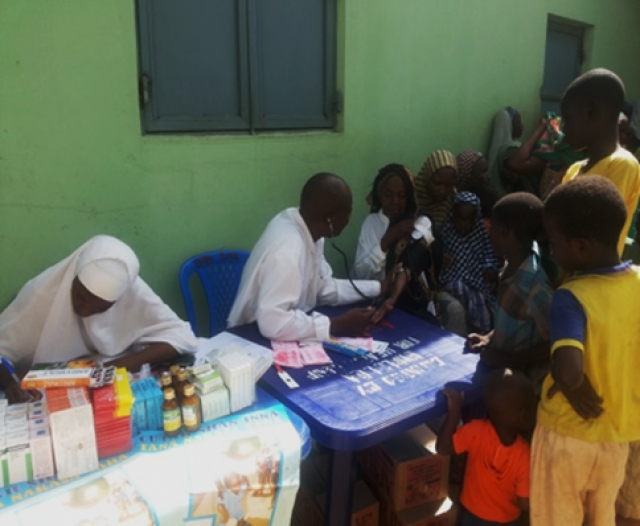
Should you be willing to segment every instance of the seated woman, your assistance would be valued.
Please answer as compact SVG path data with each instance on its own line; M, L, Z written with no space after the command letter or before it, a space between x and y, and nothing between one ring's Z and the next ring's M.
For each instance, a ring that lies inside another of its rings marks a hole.
M493 120L492 131L492 136L488 152L487 158L489 165L490 180L491 184L502 190L506 190L503 171L504 171L504 161L514 153L520 145L520 139L523 129L522 121L520 113L512 107L506 107L496 113Z
M430 246L434 239L430 220L426 217L418 215L413 176L407 168L399 164L389 164L380 170L374 181L372 191L368 199L370 206L370 213L363 223L359 239L353 271L354 278L382 280L387 274L400 266L409 271L410 278L405 291L399 296L397 306L420 317L432 320L435 309L432 304L434 290L436 285Z
M434 226L436 231L442 228L450 213L454 195L456 191L455 187L458 167L455 158L451 152L438 149L427 158L420 171L415 184L418 205L421 212L427 215Z
M92 353L107 359L106 363L136 371L145 363L154 364L175 358L178 354L195 352L196 339L187 323L181 320L150 288L138 275L139 261L130 247L117 239L107 236L97 236L92 238L67 258L46 270L25 285L11 304L0 315L0 356L10 361L19 374L27 371L34 363L67 361ZM0 368L0 380L10 402L24 401L29 396L22 391L16 377L2 364Z
M469 192L473 193L480 199L483 219L487 225L490 223L492 208L502 196L501 190L490 184L489 177L488 162L481 153L473 150L465 150L456 157L456 161L458 166L458 174L456 187L459 192Z
M481 217L480 200L473 193L463 192L456 195L451 216L442 230L445 259L440 277L444 289L463 304L467 317L467 322L470 332L490 331L492 327L492 319L496 301L495 291L497 286L498 264Z

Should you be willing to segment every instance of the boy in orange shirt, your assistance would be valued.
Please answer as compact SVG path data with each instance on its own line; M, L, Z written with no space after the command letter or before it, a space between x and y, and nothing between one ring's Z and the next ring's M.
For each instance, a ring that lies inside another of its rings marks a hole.
M488 418L471 422L456 430L459 421L463 398L462 394L450 388L442 390L448 401L448 414L437 441L436 448L439 454L446 455L468 453L467 466L460 501L462 508L461 526L492 526L497 525L514 526L519 523L520 514L529 510L529 487L530 453L529 445L524 438L532 429L536 403L533 385L524 374L506 369L499 369L489 374L484 385L484 401L488 411Z
M625 88L620 78L612 72L605 69L595 69L584 74L573 81L563 95L561 107L564 126L565 142L575 151L586 151L588 158L572 165L567 171L562 182L565 183L579 176L591 174L603 176L614 184L622 196L627 212L627 219L621 232L618 244L618 251L621 255L625 245L626 237L634 217L640 195L640 165L632 153L620 146L618 121L625 102Z

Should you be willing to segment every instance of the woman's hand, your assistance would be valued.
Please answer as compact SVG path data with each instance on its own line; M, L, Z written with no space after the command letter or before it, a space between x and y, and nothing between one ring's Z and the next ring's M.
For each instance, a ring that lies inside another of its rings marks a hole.
M18 382L12 382L11 384L5 387L5 395L9 403L9 404L26 403L24 402L38 401L42 399L42 393L37 390L23 390Z
M414 231L414 220L404 220L388 228L381 240L380 244L382 251L386 253L398 240L408 236Z
M40 400L42 398L42 394L36 390L31 391L21 389L20 380L15 373L7 368L4 363L0 363L0 382L4 387L5 395L10 405L11 404Z

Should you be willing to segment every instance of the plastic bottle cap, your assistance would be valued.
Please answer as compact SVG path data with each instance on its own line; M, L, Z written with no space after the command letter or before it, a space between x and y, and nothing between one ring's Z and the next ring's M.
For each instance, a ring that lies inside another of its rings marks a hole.
M186 381L187 379L187 371L184 369L180 369L180 370L178 373L177 377L179 381Z
M178 365L172 365L170 368L171 374L173 375L177 374L180 369L180 366Z
M193 385L191 384L189 384L184 387L184 395L186 396L190 396L194 395L195 391L195 389Z
M164 399L167 400L171 400L175 398L175 392L173 388L167 388L164 392Z

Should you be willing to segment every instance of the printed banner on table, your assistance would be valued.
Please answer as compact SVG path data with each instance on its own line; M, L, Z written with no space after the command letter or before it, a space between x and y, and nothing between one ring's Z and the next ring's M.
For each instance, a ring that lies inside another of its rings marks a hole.
M135 450L103 464L104 469L86 476L63 481L53 479L22 484L0 490L0 523L4 526L26 526L47 524L57 517L67 526L118 524L141 526L153 525L220 526L271 526L289 524L299 482L300 438L280 405L268 409L205 424L202 431L192 436L170 439L159 433L147 433L138 437Z

